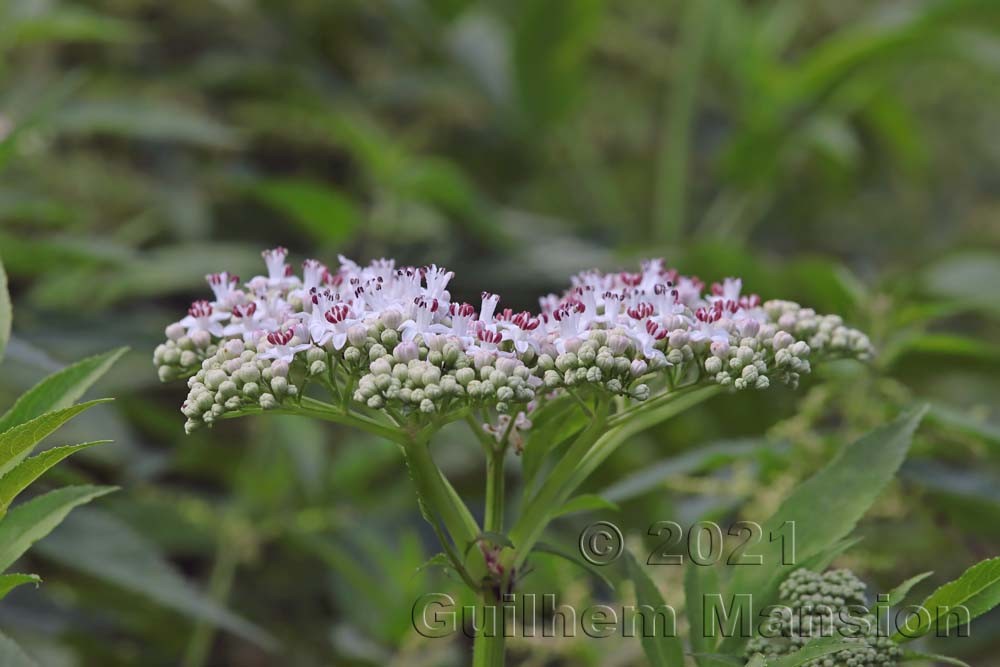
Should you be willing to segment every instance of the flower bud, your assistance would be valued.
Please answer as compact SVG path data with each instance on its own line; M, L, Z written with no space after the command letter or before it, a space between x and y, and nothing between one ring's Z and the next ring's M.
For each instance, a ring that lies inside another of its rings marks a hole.
M395 309L387 309L381 313L379 320L387 329L398 329L403 320L402 313Z
M718 357L712 356L705 359L704 365L706 372L710 375L714 375L720 372L722 368L722 361Z
M273 392L276 396L282 396L288 393L289 384L286 378L282 376L272 378L270 385Z
M169 340L176 341L180 340L185 334L185 330L184 326L178 323L173 323L165 328L165 335Z
M673 348L680 348L689 343L689 335L687 331L679 329L670 332L668 339L669 346Z
M224 371L218 370L209 370L205 376L205 385L212 390L217 390L224 381L228 380L228 376Z
M625 336L620 334L613 334L607 337L607 345L612 355L619 356L625 354L629 349L631 345L630 340Z
M383 330L380 336L380 342L388 348L395 346L399 340L398 332L392 328L388 328Z

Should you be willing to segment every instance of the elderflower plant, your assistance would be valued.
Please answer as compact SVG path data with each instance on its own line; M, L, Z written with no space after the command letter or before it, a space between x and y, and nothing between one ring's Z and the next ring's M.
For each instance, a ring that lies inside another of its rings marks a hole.
M795 386L815 362L831 358L867 359L872 352L869 339L834 315L823 315L789 301L763 301L733 277L711 287L666 267L662 260L645 261L636 272L585 271L573 277L565 293L541 297L536 313L504 308L498 295L483 291L478 306L453 300L448 288L455 274L439 266L404 267L384 258L363 266L341 256L334 269L310 258L298 276L287 262L287 251L279 247L262 253L268 272L245 281L225 272L207 276L213 298L193 302L186 316L166 328L166 339L153 356L162 381L187 378L188 395L182 406L188 431L228 418L268 412L301 415L351 425L398 443L404 454L424 513L437 531L446 561L487 605L510 592L546 527L582 482L633 432L723 390L764 390L776 382ZM428 444L442 424L465 419L486 456L486 510L480 523L434 463ZM504 519L505 454L529 446L534 428L569 410L581 411L586 419L569 420L537 446L562 453L524 499L523 509L507 531ZM501 665L504 653L504 636L477 636L473 656L475 665Z

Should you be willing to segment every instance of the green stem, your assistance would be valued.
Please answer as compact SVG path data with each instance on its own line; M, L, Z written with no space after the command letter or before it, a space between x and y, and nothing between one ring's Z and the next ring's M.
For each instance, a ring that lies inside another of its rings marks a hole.
M427 441L423 439L409 439L404 444L404 451L409 469L420 499L431 521L440 521L456 548L461 552L481 534L478 526L470 513L447 482L431 456Z
M485 591L481 601L476 606L476 621L481 631L475 636L473 650L473 667L504 667L505 661L505 638L503 630L502 607L494 592ZM492 615L486 613L485 608L489 606L493 606ZM495 627L490 627L487 619L495 619Z
M491 451L487 459L486 499L484 523L484 530L488 532L502 533L503 529L504 503L505 489L504 466L506 447L498 447Z
M226 413L222 418L228 419L252 415L271 414L305 416L354 427L364 431L400 444L406 441L405 435L399 428L360 414L344 411L333 405L307 397L303 397L298 405L265 410L261 408L252 407L244 408L238 412Z

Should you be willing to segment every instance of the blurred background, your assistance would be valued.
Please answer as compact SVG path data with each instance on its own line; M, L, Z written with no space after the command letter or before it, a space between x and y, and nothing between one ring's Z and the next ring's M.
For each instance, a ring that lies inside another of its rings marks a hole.
M247 277L261 271L260 249L285 244L295 260L392 256L407 264L439 263L455 270L454 297L473 301L483 288L500 293L506 306L528 308L584 267L624 268L649 255L710 281L736 274L765 298L789 298L834 313L870 333L880 353L872 365L830 365L799 388L721 397L623 446L587 486L623 508L591 515L619 523L636 553L650 552L657 541L644 534L654 520L766 520L784 494L846 443L918 399L933 405L900 478L859 528L862 541L838 561L863 575L874 595L923 570L936 570L927 591L1000 548L1000 139L1000 4L993 0L709 0L664 2L580 0L0 0L0 254L12 281L15 333L0 375L0 407L51 370L88 354L127 344L132 350L93 394L119 397L60 431L61 442L115 438L46 478L51 486L77 479L119 484L121 491L79 511L33 551L28 567L46 580L39 590L19 589L0 605L0 626L47 667L142 665L459 665L467 661L467 641L421 638L410 628L410 608L421 593L460 587L424 563L437 549L419 515L399 452L387 442L292 417L247 420L184 436L181 383L160 386L150 360L164 327L209 292L202 276L222 269ZM514 640L509 661L521 665L642 665L638 640ZM538 555L524 587L588 605L622 593L559 561ZM484 475L479 449L460 428L445 433L434 454L478 513ZM1000 615L977 620L970 638L930 646L980 665L1000 665ZM561 518L547 539L570 549L589 515ZM680 571L661 566L649 572L677 605ZM520 465L509 466L515 501Z

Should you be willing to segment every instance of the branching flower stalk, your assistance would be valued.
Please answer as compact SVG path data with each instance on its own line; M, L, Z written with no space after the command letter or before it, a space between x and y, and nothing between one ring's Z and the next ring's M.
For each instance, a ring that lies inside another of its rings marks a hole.
M354 427L397 444L403 452L425 517L433 525L449 563L487 606L514 588L518 575L553 516L588 476L628 437L724 390L767 389L773 381L795 386L816 360L840 357L866 358L872 352L868 338L833 315L821 315L790 301L762 301L756 295L743 293L741 280L729 278L706 291L703 282L666 268L661 260L645 261L637 272L577 274L564 294L543 296L538 313L499 308L499 296L483 291L479 305L455 302L447 288L454 274L440 267L399 267L384 258L363 267L343 257L334 270L315 260L305 260L301 277L293 272L283 247L263 252L268 273L244 282L226 272L207 276L214 298L193 302L186 317L166 327L166 339L153 356L162 380L187 379L189 393L182 407L188 432L223 419L266 413L306 416ZM430 442L442 425L466 421L486 458L486 508L481 526L443 474L431 455ZM524 510L511 522L505 522L505 462L509 450L562 443L566 451L524 499ZM531 441L534 424L575 410L587 417L557 434L556 443ZM503 633L483 634L475 639L474 665L503 665Z

